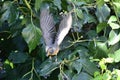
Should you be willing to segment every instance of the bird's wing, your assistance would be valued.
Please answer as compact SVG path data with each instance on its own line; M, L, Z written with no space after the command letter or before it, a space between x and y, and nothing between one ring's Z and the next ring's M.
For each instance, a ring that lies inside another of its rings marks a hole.
M49 46L53 44L54 38L54 32L55 34L54 30L55 32L55 27L53 18L51 14L50 14L48 9L45 9L41 11L40 18L40 26L42 31L43 37L45 41L46 46Z
M59 26L59 29L55 40L55 44L60 45L64 38L68 33L72 25L72 17L71 13L69 13L65 15L62 20Z

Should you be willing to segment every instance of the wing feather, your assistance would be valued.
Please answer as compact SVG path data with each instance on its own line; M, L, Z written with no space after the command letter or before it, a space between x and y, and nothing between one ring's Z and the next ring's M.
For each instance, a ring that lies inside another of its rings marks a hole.
M68 33L71 27L72 23L72 17L71 13L68 13L68 14L64 16L59 26L59 28L56 39L55 40L55 44L60 45L64 38Z
M46 46L48 46L52 45L54 40L53 41L54 35L55 31L54 33L55 29L55 27L53 18L51 14L49 14L49 10L47 9L45 9L41 11L40 18L40 26L42 31L43 37L45 41Z

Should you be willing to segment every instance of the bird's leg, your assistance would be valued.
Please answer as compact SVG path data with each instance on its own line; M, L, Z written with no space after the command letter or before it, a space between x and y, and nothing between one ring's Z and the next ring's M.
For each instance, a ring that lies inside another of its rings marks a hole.
M49 56L49 59L52 60L52 56Z

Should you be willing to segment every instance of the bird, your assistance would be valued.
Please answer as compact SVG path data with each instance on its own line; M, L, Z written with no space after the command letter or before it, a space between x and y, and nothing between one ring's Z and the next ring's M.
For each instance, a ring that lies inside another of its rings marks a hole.
M67 12L69 13L63 15L62 18L62 20L60 22L59 27L56 33L55 29L55 25L53 17L53 15L51 14L49 9L43 9L42 11L41 9L40 18L40 26L42 33L45 44L45 50L47 54L45 55L48 56L55 56L59 53L60 47L59 47L65 37L68 33L72 25L72 16L71 12Z

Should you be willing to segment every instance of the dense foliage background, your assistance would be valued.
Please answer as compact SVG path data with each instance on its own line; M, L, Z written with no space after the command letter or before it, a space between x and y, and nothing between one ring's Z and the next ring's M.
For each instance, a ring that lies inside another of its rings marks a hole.
M120 80L120 0L0 0L0 80ZM72 15L73 17L73 22L72 27L69 33L66 37L61 45L61 49L58 55L50 59L46 57L44 41L43 40L39 25L39 18L40 10L46 6L50 6L50 10L53 15L56 25L58 25L61 19L60 14L70 12L73 8L74 12Z

